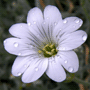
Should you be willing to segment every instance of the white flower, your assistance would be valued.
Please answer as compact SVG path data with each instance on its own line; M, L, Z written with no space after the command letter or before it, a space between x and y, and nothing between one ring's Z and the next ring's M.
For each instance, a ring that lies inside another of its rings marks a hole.
M27 17L27 24L23 23L19 23L12 26L11 27L9 30L10 34L14 36L14 37L9 38L4 41L4 46L7 52L8 51L10 53L18 56L15 61L12 67L12 74L15 76L20 76L22 73L22 81L25 83L29 83L35 81L39 78L46 72L47 76L53 80L57 82L60 82L66 79L66 74L64 70L64 67L68 72L73 73L74 73L78 70L79 66L78 58L76 54L73 50L74 49L78 47L85 42L87 38L87 34L83 31L81 30L77 31L77 30L82 24L83 23L82 20L77 17L70 17L66 18L63 20L59 11L55 6L47 5L49 6L46 6L43 13L42 13L40 9L36 7L30 10Z

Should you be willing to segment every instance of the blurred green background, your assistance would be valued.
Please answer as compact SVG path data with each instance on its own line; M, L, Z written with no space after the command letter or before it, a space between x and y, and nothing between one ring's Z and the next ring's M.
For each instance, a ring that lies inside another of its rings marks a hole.
M90 90L90 56L89 52L90 46L90 0L42 0L44 1L40 0L0 0L0 90ZM22 83L21 78L22 77L16 77L12 76L11 71L12 66L16 56L10 54L4 50L3 44L3 40L11 36L8 31L8 30L10 27L12 25L16 23L22 23L22 22L26 23L27 15L28 11L32 8L36 6L40 8L43 12L43 10L46 5L54 5L58 7L61 12L63 18L72 16L76 16L82 19L83 20L83 24L81 28L79 28L87 32L88 36L88 37L87 41L83 45L76 49L75 50L75 51L78 55L80 64L78 72L77 72L74 74L68 74L67 72L67 77L66 81L59 83L53 81L48 78L45 74L38 80L32 83L28 84Z

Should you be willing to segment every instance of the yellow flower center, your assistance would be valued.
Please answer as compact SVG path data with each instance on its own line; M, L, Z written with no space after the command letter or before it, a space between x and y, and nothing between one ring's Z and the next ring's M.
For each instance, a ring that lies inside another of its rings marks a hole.
M56 48L55 44L53 44L49 43L51 44L46 44L44 48L43 49L38 51L39 54L43 53L42 54L45 56L43 57L48 57L55 56L57 53L58 52Z

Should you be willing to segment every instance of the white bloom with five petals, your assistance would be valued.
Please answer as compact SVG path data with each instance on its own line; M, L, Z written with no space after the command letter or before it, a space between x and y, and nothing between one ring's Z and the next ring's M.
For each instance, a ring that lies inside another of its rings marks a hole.
M59 11L55 6L47 5L49 6L46 6L43 13L42 13L40 9L36 7L32 9L28 12L27 20L27 24L23 23L20 23L12 25L9 30L10 34L14 36L14 37L9 38L4 41L4 46L6 50L7 51L12 54L17 55L18 55L12 67L12 74L15 76L20 76L22 73L22 81L25 83L29 83L35 81L39 78L46 72L47 76L53 80L57 82L60 82L66 79L66 74L64 70L64 67L68 72L73 73L74 73L78 70L79 66L78 58L76 54L73 50L74 49L78 47L85 42L87 38L87 34L84 31L80 30L77 31L77 30L82 24L83 23L82 20L77 17L70 17L66 18L63 20Z

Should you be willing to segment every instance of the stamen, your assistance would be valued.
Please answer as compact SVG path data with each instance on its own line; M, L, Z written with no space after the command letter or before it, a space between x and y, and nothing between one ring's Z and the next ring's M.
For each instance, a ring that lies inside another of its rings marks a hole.
M38 52L39 54L43 52L41 51L40 49Z
M51 44L46 44L42 50L43 51L39 50L38 53L41 54L41 52L44 57L48 57L55 56L57 53L58 52L55 45L50 43Z

